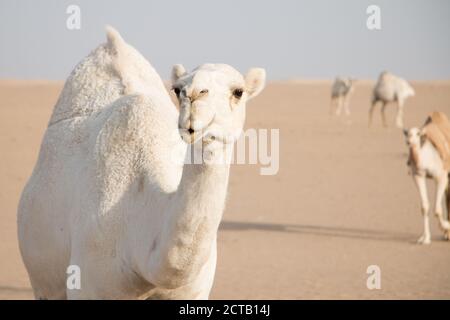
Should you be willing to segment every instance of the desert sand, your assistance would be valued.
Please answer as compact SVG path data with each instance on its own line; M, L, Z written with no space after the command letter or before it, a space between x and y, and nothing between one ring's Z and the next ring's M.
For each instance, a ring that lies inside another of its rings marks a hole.
M378 109L375 114L374 126L369 130L367 119L372 81L359 81L350 102L351 123L344 118L329 117L330 81L298 81L272 82L259 97L249 103L246 128L280 128L280 170L276 176L263 176L259 174L260 165L233 165L227 204L218 239L218 262L215 282L211 295L211 299L346 299L450 298L450 242L444 241L435 218L431 214L432 244L426 247L415 244L422 231L418 194L406 167L407 151L402 132L393 126L395 106L388 107L389 129L382 128ZM0 86L0 299L32 299L33 293L19 253L16 232L16 211L20 193L32 171L49 117L62 86L62 82L2 80ZM411 82L417 94L406 102L405 123L407 127L421 125L429 112L437 110L450 114L450 80L449 81ZM368 265L378 265L381 269L381 290L369 290L366 286Z

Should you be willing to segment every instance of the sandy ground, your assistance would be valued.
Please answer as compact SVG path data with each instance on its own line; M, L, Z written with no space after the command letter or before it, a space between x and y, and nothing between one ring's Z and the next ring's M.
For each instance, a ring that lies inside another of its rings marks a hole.
M218 263L215 282L211 295L213 299L343 299L450 298L450 243L444 241L435 218L431 219L433 242L429 247L414 244L423 229L417 192L406 168L406 149L401 131L392 127L395 107L388 108L391 128L382 129L378 109L373 129L367 128L367 114L371 83L363 80L358 83L351 102L351 125L346 120L328 116L330 83L325 81L294 81L282 83L271 83L264 92L249 105L247 128L280 128L280 171L275 177L259 175L259 165L233 165L228 202L219 234ZM16 231L16 210L20 193L35 163L43 133L62 84L49 82L0 81L0 299L32 298L32 292L18 249ZM421 125L429 111L440 110L450 115L450 81L413 83L417 96L406 102L406 126ZM368 265L378 265L381 269L381 290L368 290L366 286Z

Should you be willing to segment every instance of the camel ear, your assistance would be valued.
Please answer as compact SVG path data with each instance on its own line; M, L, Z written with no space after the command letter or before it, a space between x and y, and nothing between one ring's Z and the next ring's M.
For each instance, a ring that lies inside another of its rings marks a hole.
M179 64L177 64L173 66L172 70L171 79L172 83L175 83L179 78L185 74L186 74L186 70L183 65Z
M260 68L254 68L250 69L245 77L245 81L246 91L248 95L248 98L252 98L256 96L261 92L265 85L266 73L264 69Z
M408 135L408 131L410 130L406 129L403 129L403 133L406 138Z

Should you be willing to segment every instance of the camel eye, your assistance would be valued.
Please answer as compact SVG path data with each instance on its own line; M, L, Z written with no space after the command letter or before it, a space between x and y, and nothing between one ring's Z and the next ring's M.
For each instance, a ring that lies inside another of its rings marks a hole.
M243 90L239 88L237 90L236 88L233 92L233 96L237 98L238 99L240 99L241 98L243 94Z
M177 97L179 97L180 93L180 89L176 87L174 88L173 89L173 90Z
M200 94L203 95L208 93L210 91L208 89L204 89L200 91Z

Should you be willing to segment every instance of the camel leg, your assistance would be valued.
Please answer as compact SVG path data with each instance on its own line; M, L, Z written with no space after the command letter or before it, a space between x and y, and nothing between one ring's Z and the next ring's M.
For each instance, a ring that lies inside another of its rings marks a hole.
M397 105L398 105L398 109L396 117L396 126L401 129L403 129L404 125L403 121L404 115L403 110L404 108L404 104L403 100L398 100Z
M347 96L349 95L345 96L344 103L344 110L346 115L348 116L350 115L349 102L349 96Z
M446 200L446 213L447 221L450 221L450 178L449 180L450 175L447 175L447 180L448 178L449 182L447 185L446 192L445 190ZM446 231L445 236L444 236L446 240L450 240L450 231Z
M428 214L429 210L429 203L426 186L426 177L421 175L415 175L414 178L417 188L418 188L421 200L421 209L424 222L424 228L423 235L416 241L420 244L431 244L431 237Z
M343 98L344 97L340 96L338 98L338 104L336 112L336 115L339 116L341 114L343 105Z
M387 123L385 111L387 104L386 102L383 102L381 109L382 122L384 127L387 127L388 126Z
M436 188L436 194L435 213L439 221L440 225L440 226L444 231L445 235L447 236L450 229L450 224L448 220L444 218L443 213L443 208L442 203L446 189L448 186L448 177L446 171L443 175L436 180L437 187Z
M377 101L373 101L369 111L369 122L368 126L371 127L373 118L373 114Z
M449 182L446 189L446 198L447 220L450 220L450 174L447 175L447 180L449 180Z

